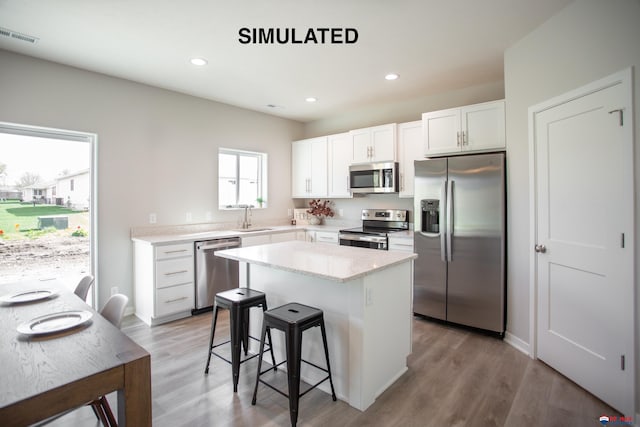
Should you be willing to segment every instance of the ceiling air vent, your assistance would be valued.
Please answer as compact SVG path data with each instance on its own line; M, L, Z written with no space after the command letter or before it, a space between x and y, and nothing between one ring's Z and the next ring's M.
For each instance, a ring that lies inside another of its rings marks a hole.
M0 27L0 36L11 38L19 40L33 44L37 43L39 39L36 37L20 33L4 28Z

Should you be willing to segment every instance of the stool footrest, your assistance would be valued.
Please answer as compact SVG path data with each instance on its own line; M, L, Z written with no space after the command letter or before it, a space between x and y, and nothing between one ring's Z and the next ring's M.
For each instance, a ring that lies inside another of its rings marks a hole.
M228 344L232 341L228 340L212 346L210 352L212 355L216 356L226 362L232 365L232 361L226 358L220 354L215 352L214 349L221 346ZM260 355L256 353L249 356L246 356L240 360L240 364L250 360ZM247 337L255 341L260 342L260 340L252 336ZM271 351L271 346L267 345L265 351Z

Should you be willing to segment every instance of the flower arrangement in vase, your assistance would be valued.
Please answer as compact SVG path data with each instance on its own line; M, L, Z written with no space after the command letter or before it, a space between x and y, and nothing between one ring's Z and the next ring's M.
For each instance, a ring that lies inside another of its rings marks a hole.
M311 215L309 220L310 224L315 225L321 224L323 219L326 217L333 217L334 213L331 207L332 202L328 200L322 201L322 203L320 199L314 199L309 202L309 209L307 209L307 213Z

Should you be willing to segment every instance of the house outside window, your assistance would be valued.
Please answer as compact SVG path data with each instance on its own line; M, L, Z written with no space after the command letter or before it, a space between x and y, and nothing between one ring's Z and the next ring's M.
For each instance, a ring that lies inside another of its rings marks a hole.
M218 156L218 189L219 209L231 209L240 207L244 205L252 205L259 208L266 208L266 198L267 154L263 153L220 148Z

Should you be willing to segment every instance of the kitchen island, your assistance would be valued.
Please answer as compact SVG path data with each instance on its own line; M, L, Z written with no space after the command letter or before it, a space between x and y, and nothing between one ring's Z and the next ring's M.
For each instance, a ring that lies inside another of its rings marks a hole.
M375 399L407 370L407 357L411 352L412 286L413 261L417 254L291 241L286 242L220 251L216 255L245 263L246 286L266 293L268 306L272 308L290 302L306 304L323 310L326 327L333 380L337 397L363 412ZM319 328L314 328L304 332L301 357L321 366L325 365ZM301 374L304 381L313 384L321 379L323 373L303 364ZM250 332L252 336L259 337L262 320L261 312L252 309ZM277 362L284 359L284 341L281 333L272 331ZM325 382L319 387L329 393L328 386ZM255 343L251 351L256 351L258 347Z

